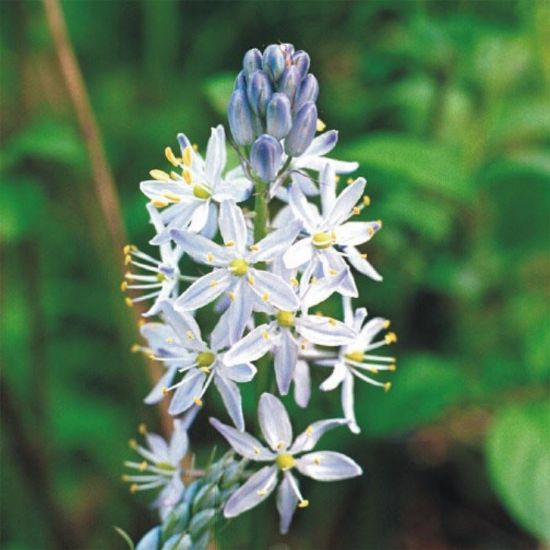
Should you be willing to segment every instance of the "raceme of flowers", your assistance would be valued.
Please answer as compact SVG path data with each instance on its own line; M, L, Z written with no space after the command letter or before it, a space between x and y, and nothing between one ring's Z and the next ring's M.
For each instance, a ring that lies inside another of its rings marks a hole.
M178 149L166 148L164 169L154 169L140 187L148 200L147 209L154 232L149 253L129 244L124 251L128 271L122 284L128 306L142 301L148 305L141 331L145 343L133 347L159 362L166 370L144 401L150 405L169 399L168 412L173 416L174 430L169 441L141 426L144 443L129 442L138 457L126 463L130 473L123 475L133 492L154 488L161 522L140 541L141 548L206 548L219 510L227 519L245 513L276 491L281 533L287 533L296 509L307 507L308 501L302 494L299 480L302 475L320 481L336 481L361 475L361 468L351 458L334 451L313 450L324 433L332 428L346 427L356 434L361 426L354 410L354 384L359 381L390 389L384 373L395 370L395 359L377 352L397 340L385 318L368 318L366 308L353 309L353 299L358 297L357 276L379 281L383 278L368 260L364 247L382 227L381 220L365 221L360 215L370 202L363 177L340 178L358 169L358 164L326 157L337 144L338 134L318 119L316 102L320 87L310 70L310 57L288 43L247 51L228 105L229 140L222 124L212 129L204 156L184 133L177 136ZM234 452L201 470L195 468L188 454L188 429L214 392L221 398L227 414L223 421L212 417L210 423L223 437ZM290 419L282 401L268 389L283 397L292 390L298 407L306 407L317 391L341 393L342 417L315 421L294 440ZM240 388L260 376L257 380L260 435L247 433ZM321 314L316 308L330 298L342 301L343 320ZM320 387L312 384L312 369L324 376ZM228 148L234 149L237 165L228 167Z

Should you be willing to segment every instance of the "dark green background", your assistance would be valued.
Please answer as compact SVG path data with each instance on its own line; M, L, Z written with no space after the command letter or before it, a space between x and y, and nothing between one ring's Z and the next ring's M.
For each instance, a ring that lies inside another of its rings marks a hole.
M335 156L361 162L360 174L367 176L372 205L361 217L384 220L384 228L367 247L369 257L385 278L382 284L361 280L361 297L371 313L389 316L400 339L393 351L400 357L390 393L362 385L357 391L357 412L364 431L358 438L343 430L326 437L326 446L347 452L365 467L362 479L335 484L303 483L310 508L298 511L289 537L278 537L273 501L231 523L217 538L222 548L492 549L535 548L548 534L550 490L548 392L549 289L548 214L550 205L548 4L534 1L187 2L137 1L65 1L62 5L121 198L124 221L132 241L144 247L151 234L138 184L151 168L166 168L162 150L183 130L203 149L211 126L225 121L225 101L246 49L286 40L309 52L321 86L318 110L329 127L341 130ZM124 548L112 525L119 525L137 539L155 522L143 493L132 497L120 479L123 460L132 456L126 444L142 419L157 429L157 413L140 403L149 386L142 359L128 351L136 336L118 289L118 273L94 192L90 165L59 68L40 1L1 2L2 180L0 192L2 271L2 547L11 550L42 548ZM338 394L317 394L304 414L291 407L299 430L313 419L340 414ZM207 411L191 433L199 458L206 455L214 441L222 451L225 445L205 421L206 413L224 414L216 400L207 401ZM255 428L254 385L250 383L244 399L251 430Z

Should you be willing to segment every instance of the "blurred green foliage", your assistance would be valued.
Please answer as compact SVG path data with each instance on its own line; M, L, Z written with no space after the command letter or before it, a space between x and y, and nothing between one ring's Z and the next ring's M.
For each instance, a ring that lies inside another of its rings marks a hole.
M359 438L344 431L327 436L327 442L354 456L367 472L362 480L334 485L304 484L312 507L298 514L287 544L297 548L528 548L550 538L550 492L548 382L549 296L550 112L548 105L550 54L547 45L548 3L531 0L490 1L186 2L141 0L133 2L64 1L63 8L118 185L125 223L132 240L144 246L150 233L137 183L154 167L162 167L162 150L182 129L203 147L211 126L224 120L225 103L244 50L281 39L308 51L321 84L320 117L341 133L335 156L360 161L373 202L363 217L384 219L384 229L368 247L368 254L385 278L382 285L363 280L360 293L370 312L390 317L399 336L399 367L389 394L364 386L358 388L358 416L365 429ZM89 164L55 56L41 2L1 2L2 128L0 234L2 246L2 546L11 550L54 547L124 548L112 526L117 524L137 538L154 522L144 499L132 498L119 480L127 442L141 419L157 426L156 413L140 404L149 384L141 360L128 352L132 329L113 280L112 251L93 191ZM265 548L278 541L272 502L230 524L217 538L222 548ZM337 394L316 394L310 409L294 413L301 423L340 412ZM213 441L222 444L202 418L193 433L198 456L206 455ZM245 408L254 423L255 397L252 383L245 391ZM222 412L214 400L206 414Z

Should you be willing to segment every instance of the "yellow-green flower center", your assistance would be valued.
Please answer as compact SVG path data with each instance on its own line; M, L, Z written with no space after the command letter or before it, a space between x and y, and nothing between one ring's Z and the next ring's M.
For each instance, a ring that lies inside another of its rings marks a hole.
M209 367L214 363L215 359L215 354L209 351L205 351L198 354L196 359L198 367L201 368Z
M280 470L284 471L292 469L295 465L295 460L293 456L287 453L277 455L276 462L277 465Z
M157 280L160 282L164 282L167 278L165 274L161 272L158 272L156 275Z
M175 471L175 467L172 464L162 462L154 464L155 467L168 473L171 473Z
M292 327L294 324L294 313L290 311L279 311L276 316L276 319L279 325L283 327Z
M330 247L333 243L333 235L328 232L317 232L312 237L312 241L314 246L319 249L325 249Z
M232 273L237 276L244 276L248 271L249 264L245 260L241 258L233 259L229 264L229 268Z
M360 351L353 351L344 355L345 359L356 362L362 362L364 358L364 353Z
M194 185L193 188L193 195L198 198L200 199L204 199L205 200L210 198L211 197L211 193L205 188L200 185Z

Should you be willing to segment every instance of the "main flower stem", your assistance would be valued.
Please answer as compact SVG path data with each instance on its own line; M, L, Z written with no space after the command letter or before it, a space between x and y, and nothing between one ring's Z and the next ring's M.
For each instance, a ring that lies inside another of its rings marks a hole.
M268 226L268 207L267 188L267 184L258 178L255 178L255 206L254 229L254 242L257 242L267 235Z

